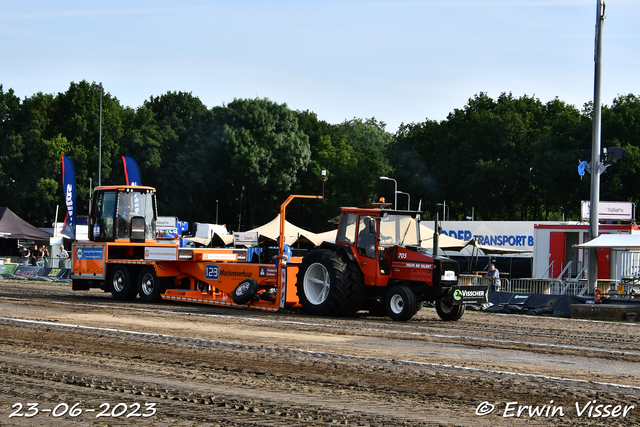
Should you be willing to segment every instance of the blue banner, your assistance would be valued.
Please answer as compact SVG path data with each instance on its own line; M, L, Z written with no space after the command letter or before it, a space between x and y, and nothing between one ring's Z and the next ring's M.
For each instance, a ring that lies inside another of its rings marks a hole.
M122 156L123 161L124 165L124 169L127 185L138 186L142 185L141 181L141 177L140 170L137 163L132 157L126 156Z
M63 225L62 234L71 239L76 240L76 182L74 166L72 162L68 156L62 155L62 175L63 179L62 183L64 196L67 209L67 213Z

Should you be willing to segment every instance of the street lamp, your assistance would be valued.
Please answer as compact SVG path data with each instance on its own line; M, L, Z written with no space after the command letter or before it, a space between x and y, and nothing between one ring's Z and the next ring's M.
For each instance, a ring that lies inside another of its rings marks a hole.
M397 187L397 182L395 179L384 176L382 176L381 175L380 180L389 180L394 181L395 186L394 189L394 209L397 209L397 192L398 194Z
M100 93L99 114L99 159L98 182L98 186L102 185L101 184L101 138L102 116L102 97L104 90L104 89L101 83L94 88Z
M446 215L448 210L448 208L446 205L446 201L443 201L443 203L437 203L437 206L443 206L443 221L448 220Z
M472 215L470 216L466 216L466 219L473 221L474 221L475 213L475 207L472 207Z
M216 224L220 223L218 221L218 200L216 200Z
M324 184L327 179L327 171L326 169L322 169L321 172L321 176L320 178L322 182L322 198L324 201Z
M407 210L410 210L410 194L405 192L400 191L396 191L396 193L403 194L407 195L408 199L408 206Z

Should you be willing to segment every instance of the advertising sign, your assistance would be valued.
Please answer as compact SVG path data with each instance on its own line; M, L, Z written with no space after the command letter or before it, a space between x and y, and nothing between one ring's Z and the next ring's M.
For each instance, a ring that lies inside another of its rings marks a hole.
M253 246L257 246L258 242L258 232L234 232L233 234L234 240L234 244L237 245Z
M598 205L598 216L599 220L615 220L628 221L635 220L635 204L631 202L604 202L600 201ZM582 201L581 206L581 219L587 222L590 218L590 201Z
M145 247L145 260L177 260L177 247Z

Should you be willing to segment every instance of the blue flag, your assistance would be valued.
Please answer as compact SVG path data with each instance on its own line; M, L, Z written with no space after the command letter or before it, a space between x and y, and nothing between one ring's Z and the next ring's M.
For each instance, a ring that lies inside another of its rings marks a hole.
M141 177L140 170L137 163L132 157L126 156L122 156L123 161L124 165L124 169L127 185L138 186L142 185L141 182Z
M67 209L67 213L63 225L62 234L76 241L76 182L74 166L72 162L68 156L62 155L62 179L63 193Z

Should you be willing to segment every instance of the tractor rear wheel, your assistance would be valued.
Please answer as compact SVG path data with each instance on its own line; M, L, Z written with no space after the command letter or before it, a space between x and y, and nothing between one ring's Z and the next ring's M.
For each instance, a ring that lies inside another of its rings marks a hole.
M335 251L327 249L316 249L309 253L303 260L297 275L297 294L301 305L306 312L314 315L329 316L352 316L360 307L362 300L362 292L363 286L358 274L359 270L357 266L351 266L353 262Z
M391 288L387 294L385 301L385 306L387 311L387 315L392 319L398 321L406 321L411 319L416 313L416 297L412 290L406 286L396 286Z
M438 315L442 320L449 321L455 321L461 318L465 310L465 305L451 305L441 300L435 303L436 310Z

